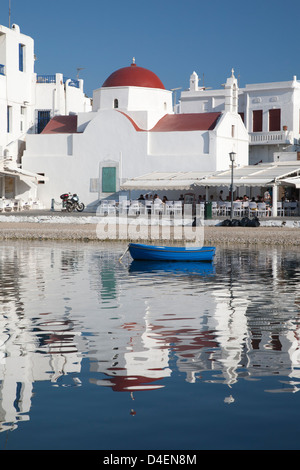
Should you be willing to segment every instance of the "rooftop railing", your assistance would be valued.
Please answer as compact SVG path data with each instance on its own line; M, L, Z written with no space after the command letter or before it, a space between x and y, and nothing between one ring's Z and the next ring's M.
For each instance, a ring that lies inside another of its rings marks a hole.
M55 83L56 81L56 76L54 75L37 75L36 83Z
M56 75L37 75L36 83L45 83L47 84L52 83L56 83ZM67 80L70 80L68 84L70 86L74 87L79 88L79 80L75 79L71 79L67 77L64 76L63 79L63 83L65 84Z

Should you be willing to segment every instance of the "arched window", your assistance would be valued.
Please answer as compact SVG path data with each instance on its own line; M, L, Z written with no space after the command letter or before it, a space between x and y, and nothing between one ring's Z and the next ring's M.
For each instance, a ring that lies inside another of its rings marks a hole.
M118 100L119 99L114 99L114 108L118 108L119 107Z

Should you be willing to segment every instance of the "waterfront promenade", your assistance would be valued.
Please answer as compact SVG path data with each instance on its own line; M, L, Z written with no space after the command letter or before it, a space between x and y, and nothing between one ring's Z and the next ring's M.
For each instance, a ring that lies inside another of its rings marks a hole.
M106 241L99 238L97 234L99 227L99 220L103 221L103 218L98 218L95 213L68 213L52 211L30 211L19 213L0 214L0 240L60 240L92 242L102 243ZM223 244L249 246L258 245L291 247L300 246L300 217L278 217L273 219L268 217L260 219L260 227L222 227L220 218L205 221L204 232L204 245L219 245ZM173 235L180 231L182 227L174 227ZM125 244L127 240L117 238L111 241L120 241Z

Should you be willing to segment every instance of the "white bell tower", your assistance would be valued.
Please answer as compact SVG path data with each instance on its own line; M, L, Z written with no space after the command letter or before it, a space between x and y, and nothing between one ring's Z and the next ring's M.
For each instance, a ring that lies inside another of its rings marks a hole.
M228 78L225 85L225 111L229 112L238 113L238 84L237 80L234 75L234 71L232 68L232 72L231 77Z
M190 79L190 91L198 91L198 85L199 79L197 73L195 71L191 74Z

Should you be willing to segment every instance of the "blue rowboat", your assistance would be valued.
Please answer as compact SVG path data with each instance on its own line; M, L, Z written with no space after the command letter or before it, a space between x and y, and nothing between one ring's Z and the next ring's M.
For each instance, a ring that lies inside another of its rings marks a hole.
M142 260L165 261L201 261L212 262L215 254L216 248L214 247L181 247L173 246L173 247L149 245L133 243L129 243L128 247L130 254L134 260Z

